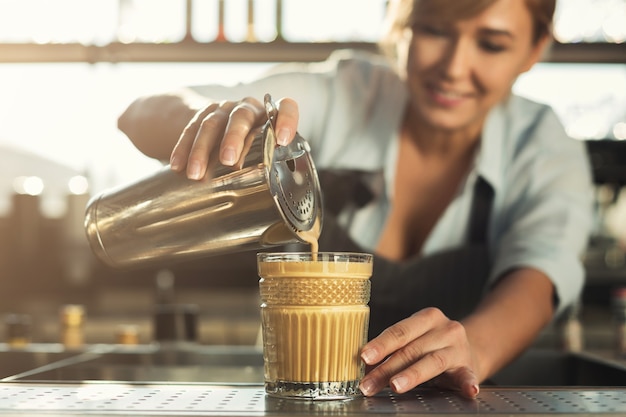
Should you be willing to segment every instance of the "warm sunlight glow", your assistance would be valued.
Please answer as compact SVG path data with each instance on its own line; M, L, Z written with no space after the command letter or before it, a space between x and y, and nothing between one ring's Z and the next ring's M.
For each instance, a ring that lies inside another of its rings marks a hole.
M68 187L70 192L75 195L79 195L86 194L89 188L89 184L87 178L83 176L73 176L68 182Z
M44 188L44 184L42 179L36 176L31 176L23 177L24 176L15 178L13 183L14 187L14 191L18 194L35 196L39 195L43 192Z
M22 149L64 165L84 174L89 179L89 192L97 192L101 189L143 176L159 164L139 153L117 128L117 117L138 96L188 85L211 83L231 84L255 78L271 67L273 63L47 63L33 64L7 63L0 65L0 145ZM102 46L112 42L178 42L185 34L186 4L192 4L192 34L199 42L212 42L219 31L217 9L220 0L170 0L163 2L146 0L0 0L0 43L53 42L77 42ZM515 86L515 92L552 105L572 136L579 138L613 137L623 139L626 114L626 68L619 64L542 64L519 79ZM282 34L286 40L306 42L337 41L376 41L381 26L386 0L283 0ZM574 42L609 39L623 41L626 28L626 0L564 0L559 2L556 29L559 39ZM254 0L254 24L249 27L248 0L224 0L224 33L229 40L236 42L246 41L271 42L277 35L276 0ZM5 186L10 188L13 177L30 172L9 172ZM82 192L77 184L71 192ZM47 177L46 194L51 190Z

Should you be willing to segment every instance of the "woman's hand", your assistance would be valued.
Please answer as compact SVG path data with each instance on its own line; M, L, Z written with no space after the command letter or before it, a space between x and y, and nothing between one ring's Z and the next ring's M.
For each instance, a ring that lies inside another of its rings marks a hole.
M170 157L170 163L173 170L181 172L185 170L188 178L198 180L205 176L209 161L210 154L219 147L219 161L223 164L229 166L236 166L241 159L244 146L247 138L256 134L258 129L266 122L267 118L264 105L256 99L248 97L238 101L225 101L218 103L212 103L196 113L184 129ZM283 98L276 103L279 110L275 126L278 145L285 145L291 142L295 135L299 116L297 103L291 99Z
M426 308L388 328L364 346L360 355L368 366L377 365L361 381L360 388L364 395L369 396L374 395L388 385L397 393L402 393L428 381L439 387L459 391L468 398L475 398L479 391L476 362L463 325L459 322L448 319L438 308Z

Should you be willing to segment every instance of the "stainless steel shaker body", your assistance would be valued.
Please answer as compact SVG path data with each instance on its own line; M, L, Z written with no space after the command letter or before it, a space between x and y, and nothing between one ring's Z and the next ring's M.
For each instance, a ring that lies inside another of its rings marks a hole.
M273 124L275 116L268 109L268 121L261 132L254 137L240 169L224 166L214 161L210 162L209 176L201 181L190 180L183 174L172 171L168 165L155 174L128 185L94 196L87 205L85 223L87 237L93 251L100 260L112 267L129 267L170 263L233 252L256 249L294 242L306 242L305 236L319 237L322 220L322 198L316 170L310 155L308 143L298 135L290 145L277 147Z

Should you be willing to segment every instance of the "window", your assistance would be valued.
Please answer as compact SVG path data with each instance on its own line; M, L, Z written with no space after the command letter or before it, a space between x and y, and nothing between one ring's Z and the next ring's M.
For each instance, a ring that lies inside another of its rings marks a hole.
M154 162L143 157L116 128L116 118L132 100L142 94L191 84L214 83L226 84L246 80L256 76L280 60L322 60L331 49L354 43L360 47L371 45L380 31L386 0L166 0L0 0L0 146L20 147L92 175L93 191L142 176L153 167ZM561 42L603 42L572 52L584 55L574 64L568 62L542 63L518 80L516 92L553 105L572 136L579 138L604 137L626 139L626 68L624 42L626 27L626 0L560 0L556 26L557 36ZM358 7L360 18L346 19ZM609 49L607 55L603 52L606 45L622 49ZM277 36L285 39L276 43Z
M224 40L231 42L270 42L280 38L290 42L373 42L378 38L387 0L319 0L313 1L291 0L171 0L159 2L148 0L0 0L0 43L73 43L102 46L112 42L131 43L174 43L189 39L202 43ZM560 0L556 13L555 32L557 40L564 43L595 42L622 43L626 41L626 0Z

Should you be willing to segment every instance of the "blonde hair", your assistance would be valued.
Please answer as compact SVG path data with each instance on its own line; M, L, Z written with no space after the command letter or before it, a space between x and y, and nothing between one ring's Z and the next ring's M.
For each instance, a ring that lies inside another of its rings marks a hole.
M413 27L419 15L428 16L435 16L445 21L453 21L466 19L475 16L499 0L390 0L382 37L379 43L379 47L393 62L397 62L397 45L405 40L405 32ZM533 20L532 42L535 44L545 37L551 35L553 18L557 0L523 0Z

